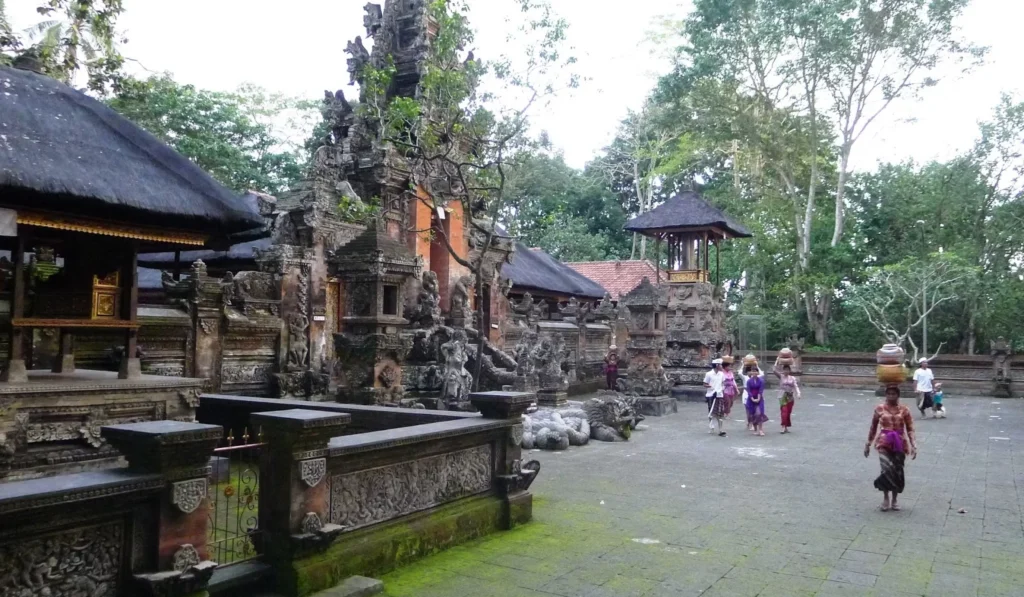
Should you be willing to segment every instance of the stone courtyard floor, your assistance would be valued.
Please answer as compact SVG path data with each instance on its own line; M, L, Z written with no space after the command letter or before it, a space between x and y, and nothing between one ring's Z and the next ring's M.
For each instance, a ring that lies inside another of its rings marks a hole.
M948 419L917 421L920 456L907 465L907 487L900 512L879 512L880 494L871 486L879 467L875 453L865 460L862 451L876 399L871 393L807 388L794 413L795 432L785 437L769 422L765 438L749 436L742 421L731 420L727 439L708 435L704 404L681 403L679 414L645 421L650 426L627 443L595 444L558 453L536 451L523 456L540 460L544 468L534 486L534 523L438 554L383 577L386 593L392 597L533 596L738 596L755 597L887 595L1024 596L1024 532L1021 511L1024 493L1024 401L947 397Z

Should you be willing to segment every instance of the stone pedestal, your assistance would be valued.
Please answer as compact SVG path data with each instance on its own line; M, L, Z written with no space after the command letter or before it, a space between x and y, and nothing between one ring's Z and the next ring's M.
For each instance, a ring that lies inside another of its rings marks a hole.
M564 391L554 390L541 390L536 394L537 398L537 403L539 406L558 407L564 407L567 403L568 397L568 393Z
M339 436L352 419L348 414L293 409L282 411L252 414L251 419L253 428L262 428L265 444L260 473L261 480L260 527L265 533L266 556L272 561L289 561L312 549L325 549L344 528L329 523L330 501L327 462L327 446L332 437Z
M525 392L514 392L494 391L474 393L470 395L470 401L485 418L506 420L510 423L505 442L496 443L496 476L499 494L502 498L504 507L502 526L507 530L532 520L532 495L527 491L540 470L540 463L536 461L523 462L521 444L523 433L521 418L533 401L533 395Z
M677 400L670 396L659 396L657 397L640 397L638 401L642 415L649 416L662 416L678 412Z
M9 360L2 376L2 381L10 383L24 383L28 381L27 369L25 361L22 359Z
M162 493L154 528L139 527L141 532L154 533L153 543L157 545L154 571L136 571L133 577L134 585L133 595L183 596L203 593L216 566L207 556L210 458L223 433L220 426L172 421L153 422L108 426L101 428L101 436L126 456L130 472L161 475L167 484Z

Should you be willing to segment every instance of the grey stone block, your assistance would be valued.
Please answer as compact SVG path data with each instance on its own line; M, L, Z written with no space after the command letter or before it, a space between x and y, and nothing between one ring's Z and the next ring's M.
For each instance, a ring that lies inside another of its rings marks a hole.
M354 576L347 579L335 587L316 594L316 597L367 597L379 594L383 592L384 588L383 582L377 579L360 576Z

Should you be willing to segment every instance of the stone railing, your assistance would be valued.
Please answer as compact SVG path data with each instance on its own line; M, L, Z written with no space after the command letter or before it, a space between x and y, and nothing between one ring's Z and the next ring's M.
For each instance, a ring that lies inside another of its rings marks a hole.
M341 435L354 418L349 414L324 410L293 409L252 414L251 424L262 429L267 446L263 462L260 523L266 535L266 554L276 571L277 590L287 595L308 595L330 587L351 575L378 575L413 559L491 532L528 521L532 515L532 498L527 489L537 469L522 467L519 443L522 432L520 416L534 399L533 394L491 392L472 395L472 402L483 414L353 435Z
M869 390L876 390L879 385L876 379L876 362L874 353L822 353L804 352L800 357L799 371L804 385L818 387ZM997 395L996 380L997 374L993 356L988 355L940 355L930 362L936 381L942 381L946 396L969 395ZM1008 368L1011 381L1022 368L1021 363L1011 356ZM1024 396L1024 384L1011 383L1009 389L1014 397ZM908 384L907 389L912 391L912 387Z
M0 596L36 595L105 597L203 594L216 565L206 559L209 458L223 430L216 426L168 421L102 427L101 434L127 458L128 467L0 484Z

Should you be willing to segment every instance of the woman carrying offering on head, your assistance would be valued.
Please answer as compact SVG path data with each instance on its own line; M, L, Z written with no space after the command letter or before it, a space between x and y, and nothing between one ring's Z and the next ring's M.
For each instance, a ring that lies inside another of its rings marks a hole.
M907 406L900 403L900 392L897 385L889 385L886 389L885 401L875 408L867 442L864 447L864 456L868 457L873 442L880 459L881 473L874 481L875 488L883 492L883 501L880 507L881 511L900 510L898 495L904 491L905 484L904 467L908 448L911 459L917 459L916 440L911 412Z
M751 374L746 378L745 389L747 395L746 408L748 425L755 435L764 436L763 424L768 421L764 408L764 380L758 367L752 367L749 372Z
M782 434L788 433L792 425L791 416L796 399L800 397L800 391L797 379L792 373L791 366L787 364L780 367L778 357L773 367L773 372L780 380L780 402Z
M607 354L604 360L605 366L606 382L608 390L615 390L618 376L618 357L616 345L611 345Z

